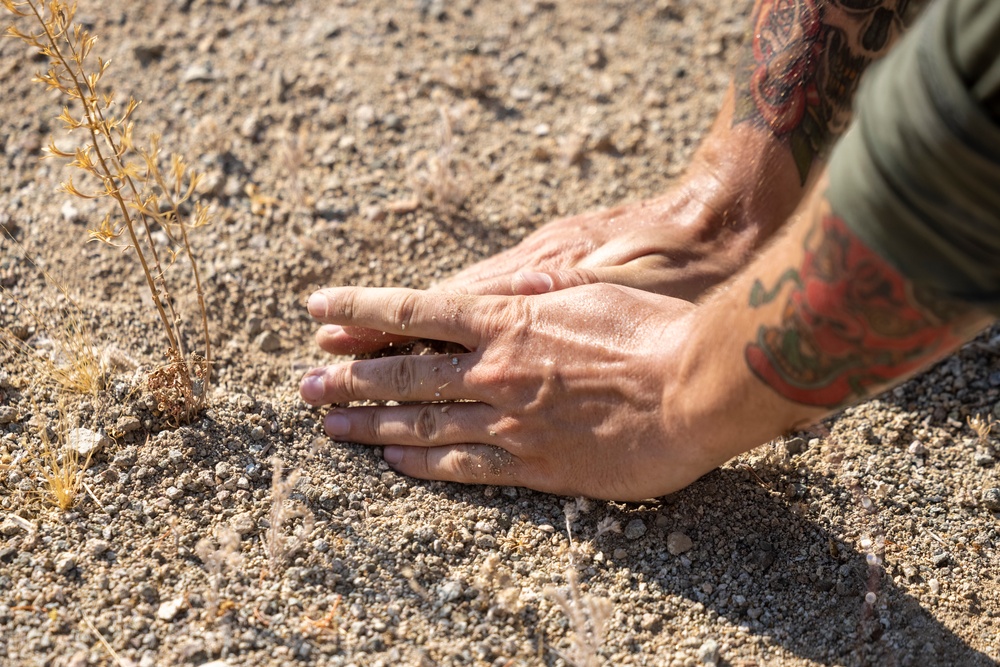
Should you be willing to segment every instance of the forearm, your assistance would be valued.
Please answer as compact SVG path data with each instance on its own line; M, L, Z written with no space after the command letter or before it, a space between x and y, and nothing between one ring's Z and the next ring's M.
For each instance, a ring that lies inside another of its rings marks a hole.
M717 119L693 159L685 183L714 213L707 223L717 229L742 228L754 236L752 247L759 247L786 221L821 171L827 154L850 123L855 92L864 70L893 46L924 2L888 0L859 3L840 0L757 0L749 20L749 29L731 86Z
M822 182L789 224L789 228L740 275L701 306L691 320L690 352L678 382L683 390L681 414L687 414L694 433L703 432L703 445L717 463L891 386L946 355L991 321L990 316L967 305L918 294L912 283L867 246L830 209Z

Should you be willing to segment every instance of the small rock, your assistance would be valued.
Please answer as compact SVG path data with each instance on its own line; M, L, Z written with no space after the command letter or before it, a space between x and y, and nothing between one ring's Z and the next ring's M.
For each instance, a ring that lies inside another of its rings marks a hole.
M364 216L367 221L375 223L382 222L387 216L387 210L378 204L369 206L365 209Z
M14 235L19 231L19 226L16 220L10 216L10 214L6 212L0 212L0 233Z
M909 445L908 450L909 454L916 456L923 456L927 455L929 451L926 447L920 440L915 440Z
M932 579L928 581L930 592L936 595L936 594L940 593L941 588L940 583L937 579Z
M11 537L17 534L23 530L22 525L14 520L7 517L0 525L0 535L7 537Z
M950 560L950 555L946 552L938 552L931 557L931 563L936 567L943 567L947 566Z
M105 554L110 548L110 544L104 540L92 540L88 545L88 549L92 556L96 558L99 558Z
M126 415L119 418L116 423L116 428L123 433L130 433L141 429L142 423L140 419L133 415Z
M974 460L977 465L983 467L990 467L994 465L995 461L991 452L983 448L978 448L974 455Z
M249 513L239 513L232 518L229 525L242 538L253 532L256 528L256 525L252 515Z
M672 532L667 539L667 548L669 553L675 556L680 555L690 550L693 546L693 541L686 535L680 532Z
M260 118L260 117L255 114L249 114L244 120L240 127L240 131L241 135L250 140L256 140L259 133L264 129L264 124Z
M1000 512L1000 487L993 487L982 492L982 505L987 509L996 512Z
M18 416L18 412L15 408L8 406L0 407L0 425L7 425L17 420Z
M72 556L68 555L64 555L55 563L55 573L62 575L68 575L77 565L76 559Z
M210 65L202 63L195 63L188 66L182 75L181 80L184 83L211 82L217 78Z
M628 554L626 550L621 548L617 548L613 553L613 558L616 560L621 561L627 558Z
M646 533L647 529L645 523L640 519L636 519L628 523L624 531L624 534L627 539L634 540L638 539Z
M168 622L173 621L184 606L184 598L181 596L167 601L160 604L157 613L157 617L161 620Z
M255 340L255 345L262 351L267 353L275 352L281 348L281 339L279 335L271 331L265 331L258 336Z
M61 208L61 214L64 220L69 223L74 223L82 221L82 215L79 209L70 201L66 201Z
M796 455L800 453L805 449L806 443L804 439L800 437L788 438L783 442L786 452L790 455Z
M718 660L719 648L718 642L714 639L710 638L702 644L698 651L699 658L703 664L716 664Z
M649 613L644 613L640 621L640 626L643 630L652 631L656 626L660 619L660 615Z
M81 457L86 458L94 455L106 446L110 444L110 440L106 435L84 428L78 428L70 431L67 437L67 445Z
M154 62L162 59L166 51L166 45L162 43L157 42L153 43L144 43L136 45L133 49L133 53L141 65L145 67Z
M457 600L462 594L462 586L461 582L454 580L448 580L441 585L439 592L439 598L444 602L451 602Z
M180 489L174 486L169 486L164 493L164 494L169 500L174 501L180 500L184 496L184 492Z
M376 122L376 110L370 105L360 105L355 112L355 116L359 124L362 128L366 128L372 125Z
M263 330L263 319L259 317L249 317L245 324L245 330L249 337L253 338L259 335Z
M383 119L383 124L388 130L399 131L403 129L403 124L401 118L397 115L389 112Z

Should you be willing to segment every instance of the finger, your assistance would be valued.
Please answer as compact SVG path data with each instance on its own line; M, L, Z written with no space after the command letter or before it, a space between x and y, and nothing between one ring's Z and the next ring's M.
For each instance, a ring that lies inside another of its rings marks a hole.
M325 325L319 329L316 335L316 341L320 348L329 353L343 355L355 355L371 353L395 345L402 345L413 340L409 337L399 336L373 330L356 327L349 327L345 328L338 325Z
M455 342L473 349L479 343L481 336L479 325L482 321L483 309L491 306L482 297L396 288L371 288L341 287L321 290L310 295L308 306L310 314L324 323L360 327L402 336L410 336Z
M375 445L399 445L427 447L473 442L487 443L498 440L502 436L498 432L499 413L493 407L480 403L433 403L420 405L406 405L386 407L369 406L334 410L329 413L324 421L324 427L328 435L336 440Z
M530 485L527 467L521 460L499 447L479 444L473 445L465 444L429 448L390 446L384 449L383 457L390 466L398 472L415 478L473 484L484 484L514 486Z
M368 400L391 400L403 402L447 400L481 400L485 398L476 388L467 383L465 370L475 362L473 355L459 354L455 355L397 356L338 364L312 370L305 375L300 386L300 394L305 401L314 405L321 405Z
M605 283L628 286L634 279L635 268L628 266L610 266L591 269L580 267L555 271L524 271L516 273L509 279L510 285L509 290L511 294L525 296L536 295L586 285Z

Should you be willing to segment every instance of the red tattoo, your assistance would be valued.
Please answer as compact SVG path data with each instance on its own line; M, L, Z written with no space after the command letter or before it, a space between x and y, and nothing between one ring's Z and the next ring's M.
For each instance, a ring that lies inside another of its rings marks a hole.
M862 73L869 63L888 49L905 24L909 9L917 0L757 0L751 22L750 46L737 73L735 123L750 122L766 130L787 144L804 185L815 160L827 150L848 125L851 115L852 100Z
M819 106L814 74L820 50L820 43L817 38L821 27L820 16L814 0L768 0L762 4L754 26L753 51L756 67L750 77L750 93L757 109L774 134L785 135L797 128L803 120L808 95L812 106Z
M884 260L859 241L840 219L830 213L806 236L804 261L798 270L789 270L769 292L759 281L754 285L749 304L755 308L773 301L790 281L794 286L788 296L779 326L761 326L756 342L749 344L745 351L746 362L757 376L787 399L807 405L837 407L870 393L873 389L911 373L962 341L949 323L938 320L915 300L909 282Z

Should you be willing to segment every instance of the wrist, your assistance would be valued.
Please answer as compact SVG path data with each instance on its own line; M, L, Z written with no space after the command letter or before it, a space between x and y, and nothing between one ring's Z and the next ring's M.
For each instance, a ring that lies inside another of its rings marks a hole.
M812 187L814 177L803 183L787 142L768 131L749 123L734 124L734 90L730 88L716 121L697 149L679 185L689 192L691 197L701 202L706 210L703 223L705 235L737 235L744 238L751 251L760 247L782 226ZM821 169L814 169L813 174L819 173Z
M689 315L683 333L684 344L673 351L678 356L671 379L664 393L663 408L665 419L673 425L678 441L690 443L696 465L705 473L738 455L813 422L827 411L813 409L784 400L763 384L749 369L744 358L744 345L738 341L745 328L737 309L731 307L731 299L714 299L697 307Z

